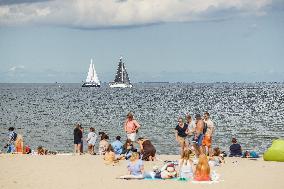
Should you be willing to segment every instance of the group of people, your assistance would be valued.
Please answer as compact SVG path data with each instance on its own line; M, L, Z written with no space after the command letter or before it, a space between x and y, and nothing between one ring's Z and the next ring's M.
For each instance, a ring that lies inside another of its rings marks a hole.
M14 153L27 154L31 153L31 150L29 146L28 145L24 145L24 140L22 135L16 133L14 127L9 127L8 132L8 140L5 146L3 147L7 149L6 153Z
M95 145L98 137L95 132L95 130L92 126L85 141L88 143L88 153L93 155L97 154L105 156L105 160L109 163L115 162L122 159L129 159L133 152L139 152L141 159L148 161L153 161L155 158L156 150L155 148L149 139L141 137L136 140L136 136L139 128L141 127L138 122L134 118L133 113L128 113L124 125L124 130L126 133L127 138L123 145L121 141L121 136L116 136L115 141L111 143L109 141L109 136L104 132L99 132L100 142L99 140L98 151L96 154ZM76 124L74 131L74 154L83 154L82 148L83 144L83 128L80 124ZM135 147L135 145L139 147L140 151Z
M202 118L200 114L196 114L195 117L195 121L193 121L191 115L187 114L186 117L186 121L185 123L182 117L178 117L178 124L175 128L175 137L180 146L180 153L183 154L184 149L189 149L193 148L196 156L198 157L201 154L210 155L208 156L212 155L212 148L211 150L213 134L215 129L215 127L211 119L210 118L210 114L207 112L205 112L203 118Z

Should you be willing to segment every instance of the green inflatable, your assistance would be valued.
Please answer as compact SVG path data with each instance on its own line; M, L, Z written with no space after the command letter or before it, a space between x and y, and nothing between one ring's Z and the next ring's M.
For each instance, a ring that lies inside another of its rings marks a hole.
M273 141L271 147L264 153L263 158L266 161L273 161L284 162L284 140L282 139L278 139Z

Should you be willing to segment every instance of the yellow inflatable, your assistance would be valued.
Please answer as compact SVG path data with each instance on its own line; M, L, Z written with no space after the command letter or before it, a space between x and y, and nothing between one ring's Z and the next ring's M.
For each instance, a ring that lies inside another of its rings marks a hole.
M273 140L271 147L264 153L263 158L266 161L273 161L284 162L284 140L282 139L278 139L274 141Z

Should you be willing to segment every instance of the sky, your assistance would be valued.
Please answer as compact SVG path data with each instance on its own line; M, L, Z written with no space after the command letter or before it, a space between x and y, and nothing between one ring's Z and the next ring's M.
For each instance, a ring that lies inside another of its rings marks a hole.
M114 79L119 59L122 55L130 78L132 82L162 81L177 82L284 82L284 0L140 0L0 0L0 83L79 83L85 80L87 75L90 59L93 58L99 79L103 82L110 82Z

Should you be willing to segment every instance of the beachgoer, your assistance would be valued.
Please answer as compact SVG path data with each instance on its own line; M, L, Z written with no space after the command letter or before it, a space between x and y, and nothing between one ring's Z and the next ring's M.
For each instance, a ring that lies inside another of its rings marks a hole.
M83 155L84 149L84 144L83 137L84 129L80 123L79 128L80 129L82 133L81 144L80 149L80 153L82 153Z
M143 175L144 169L143 161L139 158L139 154L137 152L133 152L129 160L130 160L127 167L130 175L138 176Z
M95 130L92 126L90 129L90 131L88 135L86 140L88 144L88 153L92 155L95 155L95 151L94 147L97 139L97 134L96 136Z
M192 119L191 115L189 114L187 114L186 117L186 122L188 126L188 132L189 130L188 134L188 138L189 146L192 141L194 137L195 128L195 124L193 120Z
M202 142L203 150L203 151L205 154L210 156L212 154L211 149L212 142L212 138L215 128L213 123L208 112L205 112L204 115L204 121L207 126L207 128Z
M140 158L138 153L137 152L133 152L129 160L127 167L128 171L128 175L124 175L119 177L121 179L143 179L144 177L144 167L143 162Z
M242 150L241 145L237 143L237 139L236 138L232 138L232 145L230 147L230 153L229 157L241 157L242 155Z
M212 154L209 158L209 165L215 166L219 166L220 164L225 163L224 157L219 148L220 147L217 147L213 149L213 153Z
M47 155L48 151L47 149L43 148L43 146L38 146L37 149L37 154L40 155Z
M127 139L124 144L123 147L123 149L122 154L125 159L128 160L131 156L133 152L137 152L137 149L134 148L131 140L129 139Z
M75 155L76 153L81 154L81 150L82 138L82 131L80 129L80 124L76 124L76 126L73 133L74 135L74 151Z
M121 137L120 136L116 136L116 140L111 144L113 148L116 155L121 155L123 150L123 145L121 141L120 142Z
M117 161L115 155L114 150L111 144L109 144L104 156L105 164L111 165L109 164L115 165L115 163L119 162Z
M127 117L125 121L124 128L124 129L127 134L127 138L131 140L133 142L134 142L136 138L136 134L138 131L138 130L140 127L139 123L135 120L133 114L129 112L127 115Z
M175 137L177 142L179 143L180 147L180 152L182 156L184 149L188 146L186 140L186 138L189 133L188 125L185 123L184 123L182 118L178 118L178 124L175 128Z
M195 150L195 154L197 157L202 153L203 153L202 149L202 145L203 135L204 137L203 132L204 126L205 124L203 120L202 119L200 114L196 114L195 119L196 125L195 129L195 133L193 141L193 145Z
M190 160L190 156L192 152L190 149L185 149L183 153L180 160L179 161L179 172L178 170L179 176L180 178L184 178L191 179L193 176L193 163L191 159Z
M196 164L196 169L194 175L194 180L199 181L209 181L211 180L210 173L210 167L208 161L208 160L205 154L200 154L199 156L199 160L197 166Z
M156 151L155 147L154 147L149 139L147 139L140 137L142 138L138 138L138 141L137 141L140 147L140 151L142 156L142 160L149 161L154 161L155 157Z
M107 134L103 133L101 136L101 141L99 143L99 155L105 155L107 149L109 145L109 144L108 140L109 138Z
M14 127L11 127L7 130L9 131L8 134L8 142L5 146L7 149L7 153L14 153L15 151L15 142L17 137L17 133L14 131Z
M161 170L161 178L164 179L168 179L175 178L177 177L177 173L175 167L176 166L172 163L168 163L162 167Z
M20 153L24 154L25 152L24 150L25 146L24 148L24 143L22 135L18 134L15 142L15 151L16 153Z

